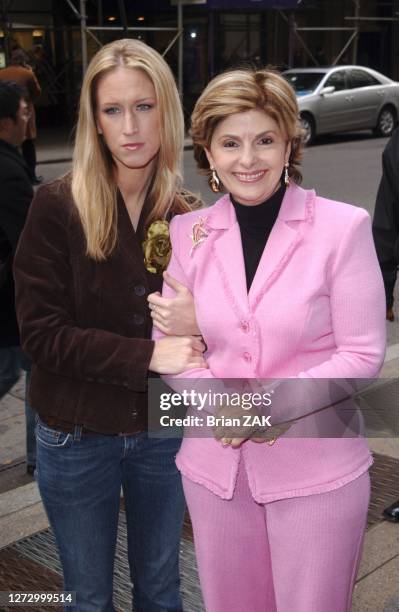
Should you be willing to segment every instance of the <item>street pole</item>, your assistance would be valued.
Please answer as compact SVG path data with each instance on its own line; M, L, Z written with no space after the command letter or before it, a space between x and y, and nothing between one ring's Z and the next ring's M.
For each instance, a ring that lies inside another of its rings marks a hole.
M124 0L118 0L119 11L122 24L123 28L123 35L126 39L128 35L128 27L127 16L125 7Z
M82 61L82 69L83 77L86 71L88 62L87 46L86 27L86 0L80 0L80 9L81 31L81 39Z
M352 54L352 64L357 64L358 46L359 24L358 17L359 19L360 9L360 0L353 0L355 5L355 30L353 43Z
M178 16L178 30L180 34L178 41L178 88L181 100L183 99L183 9L182 0L178 0L177 8Z
M288 67L292 69L294 62L294 38L296 25L294 13L291 11L288 16Z
M103 14L103 0L98 0L97 3L97 15L98 27L102 27L104 23ZM101 31L98 36L98 37L101 43L103 40L103 35Z

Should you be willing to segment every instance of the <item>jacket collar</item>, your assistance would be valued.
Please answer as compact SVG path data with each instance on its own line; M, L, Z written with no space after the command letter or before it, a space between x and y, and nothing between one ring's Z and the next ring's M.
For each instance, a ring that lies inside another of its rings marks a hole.
M134 229L123 197L119 189L117 191L118 230L118 248L123 252L125 257L131 261L132 265L132 270L134 270L136 275L140 274L142 278L143 284L147 285L146 274L146 270L143 264L144 260L144 254L142 249L143 233L143 209L140 217L137 230Z
M213 253L215 262L218 268L224 290L238 316L242 316L242 312L254 311L268 288L279 276L291 258L293 253L301 241L305 226L312 222L315 196L314 191L307 191L295 185L291 185L286 191L278 217L270 235L260 261L249 292L247 294L244 262L241 244L240 230L236 218L234 208L228 195L223 196L212 208L206 219L206 224L209 229L216 229L225 230L215 241L213 245Z
M307 191L295 184L292 184L287 188L278 217L281 221L302 221L308 219L312 214L312 202L315 195L313 190ZM229 194L226 194L210 207L210 212L207 218L207 226L212 229L227 229L236 223L236 218L234 208L231 202Z

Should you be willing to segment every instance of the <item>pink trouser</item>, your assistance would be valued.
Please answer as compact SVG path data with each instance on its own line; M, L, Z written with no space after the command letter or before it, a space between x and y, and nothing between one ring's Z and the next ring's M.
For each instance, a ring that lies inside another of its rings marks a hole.
M245 467L241 461L233 500L223 500L203 486L183 477L184 490L192 521L198 568L206 612L346 612L350 610L353 587L360 559L370 493L370 482L368 471L348 484L330 492L281 500L263 505L255 502L249 489Z

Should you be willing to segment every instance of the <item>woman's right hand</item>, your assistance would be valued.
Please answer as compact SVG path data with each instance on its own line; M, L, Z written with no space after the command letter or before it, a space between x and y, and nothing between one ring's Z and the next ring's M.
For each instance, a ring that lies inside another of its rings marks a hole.
M159 374L167 374L176 375L188 370L199 368L207 368L208 366L202 354L205 350L205 346L203 342L200 338L189 336L168 336L156 341L149 367L150 370Z

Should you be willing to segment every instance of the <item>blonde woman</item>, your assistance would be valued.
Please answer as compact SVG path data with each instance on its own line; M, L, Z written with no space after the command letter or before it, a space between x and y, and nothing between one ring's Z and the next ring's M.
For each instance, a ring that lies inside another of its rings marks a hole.
M198 323L207 346L206 359L210 369L196 368L185 372L171 385L189 387L188 379L206 391L219 386L218 379L245 379L257 389L252 379L293 379L298 393L311 383L326 379L362 379L376 376L383 362L385 345L384 290L371 235L370 217L363 209L317 196L314 191L299 188L301 145L298 107L293 90L279 74L266 70L237 70L213 78L197 101L192 118L194 152L199 168L209 176L212 189L227 192L209 209L176 217L171 224L172 256L168 271L193 293ZM360 557L369 501L369 467L372 461L366 441L360 437L333 438L332 421L326 437L302 438L300 421L269 445L256 426L216 431L214 437L185 437L177 458L193 526L199 573L207 612L348 612ZM300 406L294 393L283 402L277 387L270 411L275 425L304 415L312 410L312 396ZM170 300L174 292L165 286L163 295ZM160 326L156 309L153 321Z
M175 214L190 210L189 195L181 191L180 164L183 134L182 112L172 73L160 54L137 40L119 40L104 47L93 57L82 84L72 175L40 188L34 200L15 260L17 306L22 346L33 362L29 401L40 417L37 427L37 478L43 501L56 537L64 573L64 591L76 591L78 612L108 612L112 609L112 581L121 485L124 492L128 538L128 551L135 611L182 611L179 589L178 552L184 507L180 478L174 464L178 441L149 439L146 432L147 372L179 372L194 367L204 367L202 342L193 336L197 331L190 294L182 290L177 301L169 303L168 313L175 321L171 336L155 342L151 340L151 319L147 305L147 295L161 289L161 274L169 259L167 220Z

